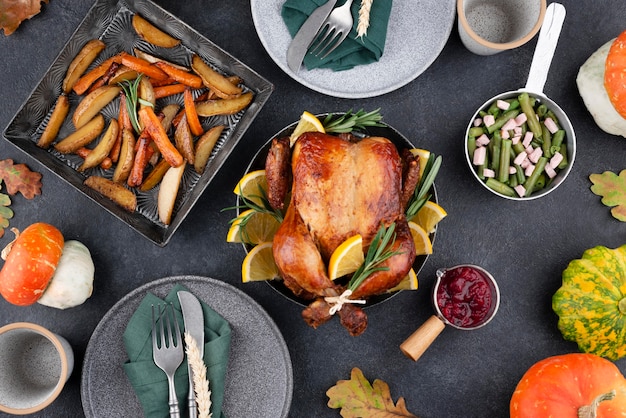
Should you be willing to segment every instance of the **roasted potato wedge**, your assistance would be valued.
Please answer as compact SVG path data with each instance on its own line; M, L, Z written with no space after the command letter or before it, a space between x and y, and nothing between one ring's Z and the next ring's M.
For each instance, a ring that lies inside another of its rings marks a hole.
M155 64L158 62L164 62L172 66L184 71L190 71L190 69L184 66L171 62L159 57L157 57L148 53L135 48L134 53L135 56L153 64Z
M161 159L154 167L146 177L141 185L140 184L139 190L144 192L150 190L156 186L162 179L165 174L171 166L169 164L165 159Z
M104 118L101 114L97 114L94 118L72 133L54 145L54 148L61 153L72 153L80 148L89 144L90 143L101 134L104 128Z
M85 185L105 196L115 202L126 210L132 212L136 209L137 203L136 197L133 192L122 185L106 178L99 176L89 176L84 182Z
M116 86L119 83L125 81L130 81L135 79L140 75L137 71L123 65L117 69L115 74L109 80L108 84Z
M159 188L157 199L157 209L159 218L164 224L169 225L172 218L172 214L182 177L186 164L182 164L177 167L170 167L164 175Z
M199 116L206 117L216 115L228 115L237 113L247 107L251 102L253 98L253 92L246 92L237 97L230 99L219 99L209 100L197 103L196 104L196 111Z
M113 174L112 180L117 183L122 183L127 180L133 165L135 150L135 138L132 130L124 128L122 131L122 140L119 158Z
M197 141L195 147L195 153L194 170L199 174L203 174L214 147L224 128L223 124L211 128L204 133Z
M136 14L132 17L132 24L135 30L140 37L154 45L169 48L176 46L180 44L180 40L175 38L159 29L142 17Z
M188 163L193 164L195 159L194 156L194 147L193 136L188 123L186 115L184 115L178 125L176 129L174 137L176 146L179 151L183 157Z
M163 127L166 132L169 130L175 117L180 109L180 105L174 103L165 106L159 111L164 117L161 122Z
M93 39L86 43L81 50L72 61L69 66L62 84L62 89L65 94L69 94L74 85L95 59L106 46L100 39Z
M100 164L107 157L117 138L119 127L119 125L116 119L111 119L109 126L96 146L85 158L83 163L77 170L81 172Z
M138 94L141 99L151 104L154 109L156 104L156 100L153 87L148 78L142 77L139 81ZM141 103L140 106L146 106L145 104Z
M214 70L197 55L194 54L192 61L192 70L201 77L205 86L215 91L218 97L227 98L240 95L242 93L242 89L238 86L230 82L227 77L226 77Z
M36 145L44 149L49 147L51 143L55 140L62 125L68 115L70 106L68 96L65 94L61 94L58 98L47 125Z
M77 129L81 127L99 113L102 109L119 95L121 88L117 86L113 86L109 85L100 87L84 97L78 105L72 117L72 122Z

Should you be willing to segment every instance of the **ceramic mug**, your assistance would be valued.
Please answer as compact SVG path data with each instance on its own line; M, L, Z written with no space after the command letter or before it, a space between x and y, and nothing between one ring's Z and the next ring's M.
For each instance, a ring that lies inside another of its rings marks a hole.
M490 55L515 48L525 44L536 35L542 24L546 10L546 0L457 0L458 30L462 42L468 50L479 55Z
M24 322L7 324L0 329L0 412L18 415L31 414L44 408L55 400L63 388L73 370L74 362L73 350L67 340L36 324Z

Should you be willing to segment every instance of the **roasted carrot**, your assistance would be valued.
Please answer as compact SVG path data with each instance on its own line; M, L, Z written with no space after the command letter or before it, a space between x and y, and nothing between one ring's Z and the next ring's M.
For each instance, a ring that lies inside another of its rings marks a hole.
M109 81L116 73L121 64L113 62L109 67L103 76L96 80L89 88L86 93L87 95L96 89L109 83Z
M154 92L154 97L157 99L169 96L176 94L184 93L186 86L183 84L171 84L169 85L165 85L152 88Z
M184 105L187 122L191 131L194 136L198 136L203 134L204 130L201 125L195 105L191 91L188 87L184 92Z
M131 170L126 183L131 187L136 187L142 184L144 172L151 155L150 146L151 138L147 131L145 131L140 135L135 144L136 151Z
M144 126L144 128L149 134L157 146L162 155L172 167L177 167L184 163L183 157L169 139L159 119L152 108L148 106L141 108L138 112L139 116Z
M113 63L121 64L121 57L119 54L111 57L104 61L100 64L87 73L82 76L73 86L73 90L76 94L81 95L85 93L94 82L102 77L107 71Z
M193 73L179 69L163 61L159 61L154 64L166 73L170 77L180 83L197 89L202 87L203 83L201 77Z
M169 77L163 80L149 79L150 83L153 87L158 87L162 86L169 85L176 83L176 80L173 79Z
M168 75L159 68L144 60L140 58L131 55L126 52L121 52L121 63L127 67L138 72L142 73L151 79L160 80L168 79Z
M82 147L75 151L75 153L84 159L92 152L92 150L86 147ZM107 157L99 164L101 168L106 169L104 170L111 168L113 163L112 159L109 157Z

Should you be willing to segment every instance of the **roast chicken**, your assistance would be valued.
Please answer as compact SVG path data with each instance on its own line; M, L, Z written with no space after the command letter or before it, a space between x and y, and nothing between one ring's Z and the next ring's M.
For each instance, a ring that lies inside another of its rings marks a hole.
M284 283L294 294L312 302L303 312L304 321L315 328L331 318L331 299L344 293L346 284L330 280L327 271L328 262L334 250L348 238L358 234L362 235L364 253L380 228L395 224L395 238L391 249L395 254L380 265L387 269L372 273L354 290L348 299L359 300L382 293L395 286L407 275L415 259L415 247L405 215L405 207L417 184L420 161L409 152L401 154L390 140L380 137L357 138L351 135L338 136L309 132L300 136L291 149L288 138L274 139L266 161L266 175L268 183L268 199L275 208L286 208L284 220L273 238L273 254ZM344 303L337 312L343 325L353 335L360 335L367 326L367 317L360 307L352 303Z

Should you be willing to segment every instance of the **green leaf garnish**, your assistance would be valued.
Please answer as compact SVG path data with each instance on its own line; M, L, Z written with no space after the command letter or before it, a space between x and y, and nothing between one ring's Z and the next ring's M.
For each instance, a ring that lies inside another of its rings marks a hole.
M379 228L368 249L363 263L352 276L348 284L348 289L352 291L356 290L361 283L369 276L376 271L388 271L389 267L380 266L380 264L391 257L401 253L398 251L392 251L389 249L393 246L396 237L395 230L395 223L393 223L387 228L383 225Z
M257 213L264 213L269 214L273 217L281 224L283 220L283 215L281 211L273 208L270 204L265 191L259 186L259 195L250 195L251 198L254 198L259 200L262 204L258 204L254 201L243 196L239 196L243 203L244 204L225 208L221 211L237 209L251 209L254 211L243 217L239 225L242 241L245 243L250 244L247 234L246 229L247 224L252 217ZM229 220L229 225L232 225L239 217Z
M137 111L137 107L139 103L146 105L152 106L152 104L140 98L139 99L138 90L140 82L143 75L139 74L137 78L133 80L124 80L118 84L123 90L123 91L126 96L126 105L128 114L132 125L138 135L141 131L138 119Z
M382 120L382 116L379 112L380 108L370 112L366 112L362 109L354 113L352 109L335 119L333 112L327 115L322 122L323 127L327 133L349 133L355 130L362 130L368 127L384 127L385 125L379 122Z
M427 201L431 198L431 194L429 192L440 168L442 160L441 156L436 156L431 153L422 176L407 206L406 212L406 216L409 220L417 214Z

